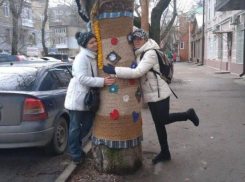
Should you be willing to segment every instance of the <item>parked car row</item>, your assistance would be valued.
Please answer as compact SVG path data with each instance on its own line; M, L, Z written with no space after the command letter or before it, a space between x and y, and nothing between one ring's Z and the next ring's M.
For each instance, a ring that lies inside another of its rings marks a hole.
M69 57L67 56L69 55L59 54L49 54L42 57L41 58L35 57L30 57L26 58L25 56L21 55L0 55L0 63L5 62L13 62L30 61L55 61L60 62L58 61L64 62L68 62L73 63L75 56Z
M68 141L68 131L70 118L68 110L64 108L64 102L68 85L72 76L71 72L72 64L66 62L28 61L17 61L10 64L0 64L0 149L9 148L32 147L43 147L53 154L61 154L66 150ZM90 136L86 136L87 139Z

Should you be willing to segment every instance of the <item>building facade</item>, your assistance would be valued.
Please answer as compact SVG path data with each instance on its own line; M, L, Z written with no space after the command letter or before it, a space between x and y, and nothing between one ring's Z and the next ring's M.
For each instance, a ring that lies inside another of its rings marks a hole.
M49 51L64 54L66 54L70 56L74 56L78 54L80 49L75 38L76 31L77 32L83 32L87 31L87 27L86 25L79 16L77 12L77 8L76 4L72 4L70 5L59 5L55 7L49 8L50 25L50 32L51 30L50 39L50 47Z
M195 14L189 18L190 23L189 28L189 40L190 44L189 45L189 51L190 61L197 63L201 63L202 59L202 50L203 32L203 8L201 7L195 11Z
M205 15L205 65L216 68L223 71L228 71L234 73L239 74L243 71L244 59L244 34L245 14L245 10L242 10L243 6L244 0L237 0L236 4L233 0L216 0L206 0ZM238 1L242 4L237 8L232 8L235 3L236 5ZM227 4L230 3L230 5Z
M70 56L74 56L78 54L79 52L79 47L75 38L75 36L76 32L80 31L80 27L77 27L69 25L50 25L51 34L50 35L50 40L51 40L50 44L50 48L53 48L54 51L55 49L57 53L66 54ZM52 52L52 49L50 49L50 52Z
M18 37L18 53L23 54L28 56L32 56L34 55L29 55L28 50L38 50L35 52L36 56L41 55L43 51L41 37L41 29L43 18L44 6L44 2L41 0L25 0L23 5L22 12L18 21L19 34ZM1 23L0 30L0 54L3 53L11 54L12 42L13 22L12 24L13 16L10 10L10 6L9 1L5 1L0 8L0 25ZM45 29L46 33L45 37L47 48L49 45L49 26L47 21ZM19 8L19 6L17 3L16 7Z
M189 21L188 16L178 16L178 22L179 26L178 35L179 39L178 44L178 56L180 57L180 61L188 61L190 57L189 54Z

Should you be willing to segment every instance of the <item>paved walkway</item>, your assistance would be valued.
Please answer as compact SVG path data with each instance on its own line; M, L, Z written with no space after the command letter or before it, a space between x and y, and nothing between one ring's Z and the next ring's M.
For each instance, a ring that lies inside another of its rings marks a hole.
M153 122L149 110L145 109L142 110L144 139L142 143L144 154L144 165L139 171L132 175L123 176L107 175L105 174L101 175L95 170L91 164L92 159L79 169L77 175L70 181L91 181L92 178L96 181L139 182L214 182L240 182L245 181L245 84L245 79L237 79L239 76L228 74L214 74L215 70L204 66L198 66L186 63L177 63L175 66L175 77L171 86L180 99L171 98L171 112L180 112L185 111L191 107L195 108L200 120L200 126L196 127L189 121L170 124L167 128L170 149L172 156L172 160L168 162L152 165L151 160L160 150Z
M198 66L186 63L177 63L175 66L175 78L171 86L180 99L171 98L171 107L170 112L178 112L185 111L191 107L195 108L200 118L200 127L195 127L190 121L175 123L167 126L170 150L173 158L170 162L157 164L156 166L151 165L151 157L145 157L144 163L144 167L134 175L125 177L125 181L152 181L179 182L183 181L208 182L240 182L245 181L245 86L245 79L237 79L239 76L228 74L214 74L215 70L204 66ZM143 109L143 127L144 133L143 150L146 156L150 153L158 153L160 149L157 138L153 122L148 109Z

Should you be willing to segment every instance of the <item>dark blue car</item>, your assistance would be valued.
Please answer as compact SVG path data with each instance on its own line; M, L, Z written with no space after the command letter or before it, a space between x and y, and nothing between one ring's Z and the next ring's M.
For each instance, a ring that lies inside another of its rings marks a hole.
M16 63L0 65L0 148L38 147L42 147L44 146L54 154L61 154L66 150L68 137L69 115L68 111L64 107L64 102L68 85L72 76L71 75L71 71L72 65L68 63L63 63L59 62L55 63L44 62L36 63L30 62L32 63Z

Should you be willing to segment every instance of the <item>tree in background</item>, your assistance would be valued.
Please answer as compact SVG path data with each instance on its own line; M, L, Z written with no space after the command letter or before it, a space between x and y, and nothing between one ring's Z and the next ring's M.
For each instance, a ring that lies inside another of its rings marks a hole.
M41 30L42 34L42 43L44 54L45 55L49 54L48 53L48 48L46 47L45 34L46 31L45 30L46 25L48 18L48 12L49 0L45 0L44 16L44 18L42 22L42 26Z
M150 33L149 33L151 38L155 40L158 43L160 43L160 30L161 18L164 11L168 6L171 0L151 0L149 3L153 5L153 8L151 14L151 20ZM81 4L79 5L78 3L79 12L80 16L85 20L88 20L89 18L86 14L84 10L86 10L87 14L88 15L89 15L95 0L89 0L91 1L85 0L81 0ZM140 3L139 1L135 1L135 11L138 17L135 17L134 24L136 27L140 27ZM79 0L76 0L76 2L79 2Z
M2 6L2 4L3 4L5 0L1 0L0 2L0 6Z
M16 55L18 53L18 49L19 33L19 28L18 24L20 16L22 11L24 0L9 0L10 10L13 16L12 23L13 21L13 26L12 43L12 55Z

